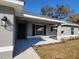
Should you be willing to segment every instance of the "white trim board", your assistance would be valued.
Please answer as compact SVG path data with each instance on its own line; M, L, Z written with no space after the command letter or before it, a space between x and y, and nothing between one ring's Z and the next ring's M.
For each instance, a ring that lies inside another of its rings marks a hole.
M0 52L4 52L13 51L13 46L7 46L3 47L0 47Z

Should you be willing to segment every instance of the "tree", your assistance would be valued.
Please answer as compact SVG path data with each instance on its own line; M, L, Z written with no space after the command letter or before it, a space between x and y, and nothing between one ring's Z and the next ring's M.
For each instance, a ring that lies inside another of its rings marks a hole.
M67 19L67 21L75 23L78 23L79 25L79 14L75 14L73 11L68 8L68 6L64 5L58 5L54 8L49 6L44 6L46 7L41 8L41 14L52 18L63 19Z
M49 6L44 6L46 7L42 7L41 10L41 14L45 16L52 17L53 13L53 8Z
M70 22L76 23L79 24L79 15L77 14L70 14L68 20Z
M69 13L70 13L70 9L65 5L57 5L55 9L57 11L55 13L58 18L59 19L63 19L67 17L68 17Z
M41 14L47 16L54 18L63 19L68 16L69 10L69 8L64 5L57 5L56 8L50 7L51 6L46 6L42 8L41 9Z

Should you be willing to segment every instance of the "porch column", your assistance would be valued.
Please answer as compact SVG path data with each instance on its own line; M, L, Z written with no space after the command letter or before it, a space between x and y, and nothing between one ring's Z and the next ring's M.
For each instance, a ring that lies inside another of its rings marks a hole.
M61 38L61 33L62 29L61 24L59 24L57 30L57 39L60 40Z

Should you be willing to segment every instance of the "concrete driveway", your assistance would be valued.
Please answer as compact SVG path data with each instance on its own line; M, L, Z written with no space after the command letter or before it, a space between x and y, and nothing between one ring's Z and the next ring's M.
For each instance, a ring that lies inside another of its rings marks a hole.
M32 49L32 45L39 45L52 43L59 42L58 40L52 38L46 37L42 37L38 38L34 38L26 39L17 40L15 41L14 52L14 56L13 54L14 58L15 59L21 59L25 58L30 59L40 59L40 58L33 48Z
M16 40L15 43L13 56L14 58L12 59L26 59L24 58L31 59L40 59L40 58L32 47L32 45L44 40L40 39L41 38L33 38L31 39L26 39Z
M31 47L27 49L20 54L13 58L14 59L40 59L40 58L37 54L32 47Z

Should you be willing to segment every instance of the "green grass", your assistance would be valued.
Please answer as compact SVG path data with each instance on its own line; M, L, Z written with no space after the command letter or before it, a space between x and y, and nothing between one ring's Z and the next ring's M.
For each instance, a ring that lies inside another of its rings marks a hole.
M57 44L51 45L39 46L35 46L33 47L37 50L36 51L41 58L42 59L79 59L79 40L77 39L78 40L73 40L67 41L64 43Z

